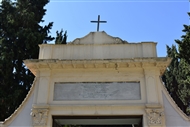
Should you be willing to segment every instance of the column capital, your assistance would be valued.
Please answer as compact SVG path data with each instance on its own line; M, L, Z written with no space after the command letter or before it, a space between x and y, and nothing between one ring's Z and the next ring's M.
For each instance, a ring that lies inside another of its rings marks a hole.
M38 126L46 126L47 123L48 113L49 110L46 108L33 108L31 114L30 114L32 117L33 126L37 127Z
M145 109L147 114L147 119L148 121L147 122L150 127L155 126L162 126L164 123L164 119L163 115L164 117L164 112L162 111L165 111L161 108L147 108Z

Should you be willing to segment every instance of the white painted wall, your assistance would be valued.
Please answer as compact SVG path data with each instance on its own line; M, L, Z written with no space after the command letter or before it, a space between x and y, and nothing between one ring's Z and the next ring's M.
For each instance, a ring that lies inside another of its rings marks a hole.
M167 96L163 93L162 93L164 105L165 118L166 124L167 127L190 127L190 121L188 121L183 118L182 117L173 107L170 103L166 97Z
M22 109L16 117L13 118L15 118L8 127L32 127L32 117L30 115L32 107L33 99L34 95L33 92L29 99L27 103L25 105L24 103L23 111Z

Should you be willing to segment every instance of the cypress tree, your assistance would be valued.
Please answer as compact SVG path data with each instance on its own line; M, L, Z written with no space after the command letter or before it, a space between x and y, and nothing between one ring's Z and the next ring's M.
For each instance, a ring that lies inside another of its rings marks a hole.
M34 75L27 69L22 60L29 59L38 59L39 49L38 44L46 43L54 39L48 35L53 24L52 22L45 26L41 26L40 23L44 21L42 19L46 11L44 7L50 0L18 0L14 2L10 0L3 0L0 6L0 113L0 121L1 121L10 116L18 107L21 103L25 97L29 90L34 79Z
M180 41L179 39L174 41L177 43L179 47L179 57L182 58L187 62L188 62L189 65L190 63L190 25L184 25L183 24L184 28L182 31L184 32L184 35L181 36L181 40ZM190 16L190 13L187 14Z
M190 76L190 66L186 63L184 59L180 59L178 54L179 54L176 48L176 46L172 45L172 47L167 46L167 56L172 58L172 60L170 64L166 70L162 78L165 85L165 86L173 99L180 108L184 113L188 114L190 113L188 110L190 100L190 93L189 84L185 81L187 81L187 76Z
M56 32L55 44L67 44L67 41L66 43L67 39L67 32L66 30L63 36L63 30L59 31L61 32L57 31Z
M190 25L184 25L184 29L182 30L185 34L181 36L181 40L175 40L178 46L178 51L175 45L170 48L171 47L167 46L167 51L168 57L172 57L172 61L170 65L166 70L165 73L162 78L164 82L167 89L174 100L178 105L186 114L190 115ZM187 14L190 16L190 13Z

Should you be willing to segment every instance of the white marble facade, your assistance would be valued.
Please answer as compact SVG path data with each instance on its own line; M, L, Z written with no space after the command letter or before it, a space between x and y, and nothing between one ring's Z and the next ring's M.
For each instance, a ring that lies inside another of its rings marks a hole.
M90 117L99 116L99 117L106 116L142 116L141 123L143 127L190 127L190 118L183 113L177 106L168 93L159 77L164 73L166 68L170 63L171 59L164 57L157 57L155 42L150 42L130 43L119 38L108 35L104 32L92 32L82 38L78 38L66 45L62 45L44 44L40 45L39 59L33 60L25 60L24 62L36 77L30 91L25 99L18 109L8 118L4 121L0 123L0 127L51 127L53 123L53 116L77 117L78 116ZM97 120L103 123L110 121L110 123L125 122L132 124L139 122L139 118L131 118L126 120L120 119L114 119L111 121L108 119ZM70 120L60 119L56 121L61 124ZM69 119L74 122L82 122L78 119ZM84 121L89 122L86 118Z

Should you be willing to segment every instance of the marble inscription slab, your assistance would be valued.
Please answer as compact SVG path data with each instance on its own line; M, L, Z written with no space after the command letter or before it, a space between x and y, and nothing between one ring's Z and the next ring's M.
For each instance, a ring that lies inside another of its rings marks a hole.
M99 83L55 83L54 90L54 97L53 97L55 101L70 100L139 100L141 99L140 88L140 83L135 83L137 82L132 83L126 82L117 82L107 83L103 83L97 82Z

